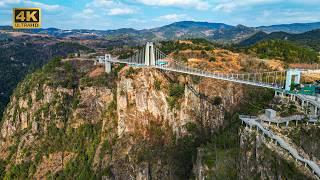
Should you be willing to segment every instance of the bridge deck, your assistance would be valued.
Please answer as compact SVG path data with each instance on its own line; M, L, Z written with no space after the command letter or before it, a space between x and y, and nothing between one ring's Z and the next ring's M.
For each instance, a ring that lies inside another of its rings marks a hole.
M243 84L272 89L277 90L281 90L290 88L291 83L288 87L288 82L292 77L292 75L298 75L299 78L296 78L295 81L300 81L300 76L301 72L305 73L320 72L320 70L309 70L303 69L301 70L297 69L290 71L283 71L261 72L252 73L234 74L215 73L202 70L194 68L180 62L178 62L173 59L169 57L154 46L152 42L148 42L145 47L141 49L134 54L130 57L126 59L119 59L113 58L109 55L106 55L104 61L107 62L120 63L127 64L135 66L147 68L151 67L168 71L176 72L193 75L227 81ZM313 101L310 102L313 103Z
M139 67L150 68L155 68L164 70L169 71L182 73L186 74L193 75L210 78L214 78L215 79L228 81L237 83L249 85L261 87L268 88L276 90L281 90L281 88L278 84L266 83L255 81L245 80L241 79L237 79L236 77L243 76L248 76L245 74L231 74L213 73L193 68L188 67L184 67L180 65L175 67L164 65L147 66L144 64L140 64L133 62L126 61L114 59L108 61L115 63L121 63L135 66Z

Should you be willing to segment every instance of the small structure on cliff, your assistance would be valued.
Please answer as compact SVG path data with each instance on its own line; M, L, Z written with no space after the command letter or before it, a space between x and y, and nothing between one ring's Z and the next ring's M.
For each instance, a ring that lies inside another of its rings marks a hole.
M272 109L266 109L265 112L265 116L270 119L274 119L276 116L276 111Z

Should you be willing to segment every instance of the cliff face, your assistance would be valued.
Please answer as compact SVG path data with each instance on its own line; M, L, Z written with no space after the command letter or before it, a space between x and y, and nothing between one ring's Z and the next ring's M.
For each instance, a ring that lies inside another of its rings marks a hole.
M232 109L231 104L238 100L241 95L241 90L227 82L216 87L214 82L203 82L193 86L196 90L203 89L211 99L216 98L223 94L228 94L215 104L207 100L200 98L184 85L188 82L192 84L192 79L183 76L167 75L162 72L152 69L135 69L126 67L118 73L114 72L108 75L91 72L100 72L91 63L70 61L65 63L55 59L41 70L28 77L18 86L5 112L1 127L0 152L1 166L6 169L2 176L6 178L32 178L59 177L109 177L117 179L145 179L149 177L162 178L182 178L190 176L196 149L200 144L196 140L199 134L194 133L198 127L214 129L224 126L224 114L226 110L221 107Z
M256 111L247 107L243 100L254 102L258 102L270 99L268 91L258 90L252 92L240 85L219 81L166 73L153 69L144 69L128 67L115 67L113 72L107 75L101 72L101 67L93 66L91 62L81 61L72 61L62 62L58 60L53 60L42 69L29 76L19 84L4 114L1 126L0 149L0 177L7 179L43 179L48 178L79 179L148 179L153 178L157 179L216 178L224 177L246 179L252 176L276 178L281 176L274 174L274 165L269 163L263 165L262 160L270 155L254 156L257 145L248 147L251 143L260 144L242 132L238 132L240 125L236 112ZM263 146L261 152L269 148Z
M247 179L253 177L260 179L311 179L315 179L314 175L312 174L305 168L300 164L296 164L294 159L289 156L283 149L277 146L262 135L254 131L250 131L248 128L241 131L240 136L240 168L239 175L241 179Z

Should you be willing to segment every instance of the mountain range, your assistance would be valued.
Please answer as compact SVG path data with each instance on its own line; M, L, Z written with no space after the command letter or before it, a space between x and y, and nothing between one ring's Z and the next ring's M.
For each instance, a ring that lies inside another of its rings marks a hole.
M299 34L292 34L284 32L275 32L268 34L264 32L258 32L249 38L242 41L237 45L241 46L250 46L262 41L271 40L284 40L289 41L302 46L306 46L311 48L317 51L320 51L320 29L315 29L317 30L314 30Z
M253 27L241 25L234 26L222 23L197 22L193 21L180 21L182 22L177 22L157 28L138 30L130 28L125 28L114 30L89 30L85 29L65 30L54 28L31 30L20 30L20 31L29 33L44 34L56 37L57 38L72 38L91 39L104 38L110 40L114 40L126 38L130 38L132 40L140 42L150 41L169 40L191 38L204 38L219 42L239 42L250 37L258 32L271 33L280 31L288 33L302 33L320 28L320 22L312 23L300 23ZM9 26L1 26L0 30L11 31L15 31Z

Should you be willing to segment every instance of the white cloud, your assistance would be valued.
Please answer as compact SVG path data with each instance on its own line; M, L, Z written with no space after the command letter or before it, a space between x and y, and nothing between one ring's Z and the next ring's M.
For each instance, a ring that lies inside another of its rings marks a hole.
M263 4L264 5L268 4L273 3L281 2L283 0L236 0L238 1L232 0L226 0L216 4L214 8L214 10L219 10L227 12L231 12L236 9L238 8L247 7Z
M80 19L85 19L87 20L97 18L100 16L96 14L95 11L89 8L87 8L82 11L82 12L74 14L73 17L73 18Z
M21 0L0 0L0 7L4 7L11 4L17 4L21 2Z
M185 8L195 8L199 10L205 10L209 9L210 6L208 2L203 0L137 0L137 1L146 5L155 6L169 6Z
M302 9L286 9L288 10L280 11L272 11L264 12L262 17L257 17L254 22L257 23L266 25L277 24L290 23L309 22L315 22L320 21L320 11L306 11Z
M29 6L41 8L47 11L54 11L59 10L63 8L62 6L56 4L52 5L47 4L34 1L11 0L0 0L0 7L6 7L6 8L13 5L23 4Z
M161 16L160 16L154 19L156 21L179 21L187 18L189 17L185 14L169 14Z
M133 14L137 12L133 9L129 8L114 8L110 10L108 14L109 15L113 16L116 15L122 15Z
M116 5L117 3L112 0L93 0L93 1L87 4L87 6L100 7L110 7Z
M111 16L124 15L133 14L137 12L137 8L130 6L119 1L111 0L94 0L86 4L86 8L94 9L97 14L103 14Z
M51 5L38 2L32 1L25 1L23 2L27 5L41 8L47 11L54 11L61 10L63 7L59 5L53 4L55 5Z

